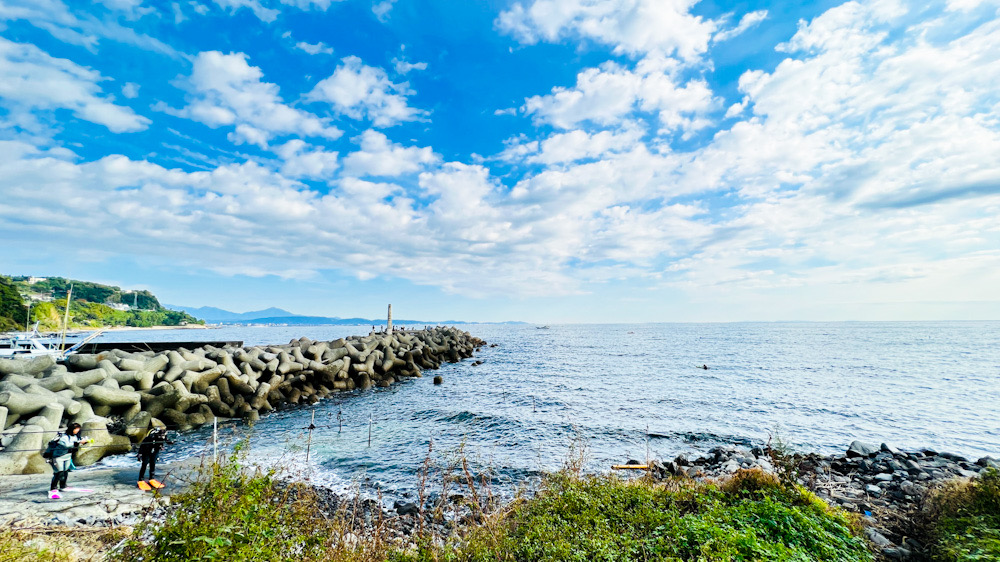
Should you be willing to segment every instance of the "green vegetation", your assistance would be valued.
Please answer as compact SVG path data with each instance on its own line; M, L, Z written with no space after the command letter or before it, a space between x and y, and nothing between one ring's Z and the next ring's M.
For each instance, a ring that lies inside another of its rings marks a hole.
M804 489L784 487L777 479L758 470L741 471L721 487L679 480L663 483L604 476L581 477L568 470L550 477L544 489L532 499L516 501L508 507L492 511L472 507L472 524L444 537L419 524L409 544L389 541L378 516L367 525L357 524L342 510L333 515L323 513L312 487L282 484L274 472L249 471L240 466L237 454L210 469L184 493L172 496L172 505L164 522L142 524L112 559L148 561L213 560L317 560L421 562L426 561L560 561L675 560L723 561L738 560L811 560L874 561L853 520L843 512L829 508ZM465 497L476 498L476 480L462 463L464 475Z
M23 300L20 295L16 286L9 277L0 276L0 331L15 331L24 328L27 317L27 310Z
M142 523L131 538L111 556L112 560L166 562L196 560L236 561L331 560L371 561L384 559L381 543L370 536L363 540L347 540L349 522L343 511L333 517L324 516L313 488L299 484L283 484L276 477L276 472L244 469L240 463L240 446L237 452L218 464L210 466L185 492L171 496L171 509L162 524Z
M496 527L487 532L475 531L465 541L446 548L425 547L415 554L397 554L395 560L532 561L696 560L703 561L759 560L818 560L869 561L874 559L854 522L843 512L831 509L806 490L784 488L776 479L758 471L742 471L723 487L678 480L665 485L641 481L628 481L612 476L578 478L563 474L550 478L546 487L538 496L515 506Z
M174 326L186 323L202 324L205 323L185 313L166 309L156 310L133 310L123 311L114 309L106 305L76 300L74 290L74 299L70 307L70 327L88 327L129 326L133 327ZM60 330L66 302L64 298L50 302L36 303L32 309L32 322L39 321L41 330Z
M15 277L11 279L0 277L0 330L24 330L28 313L22 295L51 295L55 300L35 302L31 306L29 324L38 321L41 330L56 331L61 330L69 285L73 283L72 302L70 308L70 328L92 328L122 326L138 327L167 326L205 323L185 313L163 308L156 297L148 291L138 291L124 292L118 287L55 277L29 284L29 277ZM112 309L111 304L125 304L136 307L129 310Z
M132 291L124 292L118 287L83 281L71 280L59 277L46 278L33 284L28 283L30 278L21 276L13 279L24 293L33 293L45 295L49 295L54 299L65 299L71 283L73 290L73 298L94 303L115 304L122 303L134 306L139 309L146 310L162 310L163 308L156 297L148 291Z
M934 492L928 499L923 514L923 528L931 541L930 546L932 560L964 562L1000 560L1000 470L990 469L982 473L977 479L950 482Z
M5 527L0 528L0 562L73 562L85 560L102 560L104 553L113 545L124 539L128 534L128 530L123 528L78 528L66 529L52 528L47 532Z

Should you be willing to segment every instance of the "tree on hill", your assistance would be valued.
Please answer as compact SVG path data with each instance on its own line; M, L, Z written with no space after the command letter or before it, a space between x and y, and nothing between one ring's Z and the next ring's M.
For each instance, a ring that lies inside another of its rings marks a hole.
M151 310L158 311L164 309L157 299L149 290L133 291L124 291L119 287L84 281L72 280L60 277L51 277L28 285L28 277L21 277L16 279L25 289L34 293L49 294L55 299L66 299L71 283L73 287L73 301L80 300L100 304L125 304L141 310Z
M28 311L18 290L14 283L8 277L0 276L0 330L6 331L23 329Z

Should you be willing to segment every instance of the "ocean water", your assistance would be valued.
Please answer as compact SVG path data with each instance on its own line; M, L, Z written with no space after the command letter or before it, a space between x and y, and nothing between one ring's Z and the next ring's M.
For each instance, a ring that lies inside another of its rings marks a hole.
M379 491L388 499L412 494L418 483L418 471L428 455L440 465L462 450L474 470L491 470L495 488L503 493L563 465L573 447L585 446L588 470L607 470L611 464L701 452L721 444L762 444L775 432L798 451L843 452L852 440L887 443L906 450L928 448L976 457L1000 454L1000 322L777 323L554 325L548 330L524 325L468 325L461 328L497 347L485 347L474 357L388 388L340 394L316 404L267 414L252 430L249 458L260 463L274 462L308 473L313 480L335 487ZM306 326L302 327L235 327L201 331L121 332L111 336L118 340L244 340L246 345L286 343L303 335L319 341L368 332L371 326ZM210 452L211 427L181 435L163 457L166 461ZM248 428L229 421L220 426L223 446ZM135 464L130 456L102 460L103 466ZM441 374L445 384L433 386L431 376ZM317 430L305 431L314 418Z

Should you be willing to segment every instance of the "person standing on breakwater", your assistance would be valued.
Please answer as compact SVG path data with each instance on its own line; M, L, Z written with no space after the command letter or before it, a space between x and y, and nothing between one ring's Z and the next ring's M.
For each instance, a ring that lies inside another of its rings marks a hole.
M80 445L83 441L79 435L82 426L75 422L69 424L65 433L58 436L52 450L50 463L53 468L53 476L50 486L49 499L61 499L60 492L64 491L67 485L68 472L74 468L73 461L73 454L78 450Z
M155 467L157 458L161 449L172 442L167 440L167 433L165 427L158 427L149 433L144 440L139 444L137 458L141 461L141 465L138 482L139 489L147 490L151 487L162 488L162 484L155 480ZM144 478L147 466L149 467L149 479L148 484Z

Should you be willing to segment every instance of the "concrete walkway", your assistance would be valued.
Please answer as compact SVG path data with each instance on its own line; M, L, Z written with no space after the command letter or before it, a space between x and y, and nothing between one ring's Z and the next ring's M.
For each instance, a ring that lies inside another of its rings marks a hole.
M169 495L181 489L198 463L186 462L158 467L158 473L167 487L156 494L137 489L137 468L114 468L86 469L70 472L68 479L68 487L91 489L91 492L64 491L61 499L56 500L47 498L52 473L28 475L11 475L0 477L0 525L23 527L58 525L74 526L78 525L95 526L133 525L145 509L169 504Z

